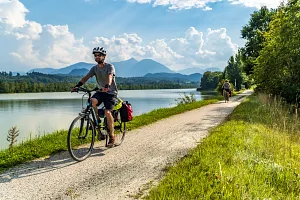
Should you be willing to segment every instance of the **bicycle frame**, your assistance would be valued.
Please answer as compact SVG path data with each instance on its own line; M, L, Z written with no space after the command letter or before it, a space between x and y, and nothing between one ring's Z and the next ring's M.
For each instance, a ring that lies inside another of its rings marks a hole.
M97 88L96 88L92 90L91 91L84 88L78 88L78 91L82 91L85 92L85 93L82 98L83 101L83 97L88 94L88 98L86 104L86 108L83 108L81 113L79 113L79 115L84 117L85 116L89 118L91 117L89 117L90 113L92 115L92 119L94 123L96 129L96 126L98 126L100 131L101 128L107 128L106 126L108 125L104 124L104 126L102 126L100 125L101 121L99 122L97 119L95 111L92 105L91 99L92 93L93 91L97 91L99 89ZM107 116L104 116L104 122L106 117ZM91 119L87 119L89 120Z

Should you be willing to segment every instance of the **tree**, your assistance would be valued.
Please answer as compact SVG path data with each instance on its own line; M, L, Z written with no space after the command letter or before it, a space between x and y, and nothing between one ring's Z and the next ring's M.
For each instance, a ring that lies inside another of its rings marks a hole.
M300 103L300 62L299 54L300 56L300 17L299 12L300 6L298 0L290 0L286 6L282 5L280 7L274 18L270 24L270 30L264 34L265 38L264 48L260 52L260 56L256 59L257 63L254 69L254 77L259 89L274 95L281 95L288 103Z
M9 84L5 81L1 81L0 84L0 93L8 93L9 91Z
M15 93L15 83L14 82L10 82L9 85L9 93Z
M243 54L244 67L244 71L245 71L247 75L249 75L253 73L255 61L258 56L260 51L263 47L264 37L264 33L269 30L269 24L272 19L273 15L277 12L273 9L269 10L266 6L260 8L260 10L256 11L252 14L251 13L251 18L248 24L242 28L241 32L242 38L247 40L245 45L246 46L241 49L242 56Z
M228 65L226 66L224 71L226 79L229 79L230 82L236 86L235 90L240 90L243 82L243 76L242 71L243 65L241 52L240 51L235 55L235 59L232 55L228 61Z
M202 76L200 86L201 90L212 90L216 89L217 86L219 82L221 75L222 77L222 72L215 72L207 71L203 74L203 78Z

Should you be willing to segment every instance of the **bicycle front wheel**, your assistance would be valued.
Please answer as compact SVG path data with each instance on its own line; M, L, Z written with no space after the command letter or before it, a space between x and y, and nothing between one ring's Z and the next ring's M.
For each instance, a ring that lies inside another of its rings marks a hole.
M89 157L92 151L94 143L95 137L95 130L94 125L91 119L85 116L77 116L73 121L70 126L67 140L68 150L72 158L77 161L82 161Z

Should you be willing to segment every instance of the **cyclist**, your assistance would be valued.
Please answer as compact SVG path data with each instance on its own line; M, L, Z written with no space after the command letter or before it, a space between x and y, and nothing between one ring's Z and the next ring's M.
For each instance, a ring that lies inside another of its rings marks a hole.
M95 60L98 64L92 67L89 72L85 75L73 89L81 86L91 77L95 76L98 84L98 87L101 88L99 92L98 90L92 97L91 101L97 117L97 120L100 121L99 115L98 114L98 110L97 106L99 106L103 101L105 108L105 113L109 130L110 138L108 145L108 147L113 147L115 142L114 131L114 120L111 112L114 107L114 102L118 93L117 85L115 79L115 69L113 65L109 63L104 62L107 54L103 47L95 47L92 53L94 56Z
M224 89L227 93L228 91L228 95L229 95L231 91L230 92L231 88L229 81L226 79L222 87L222 89ZM229 98L228 99L229 101Z

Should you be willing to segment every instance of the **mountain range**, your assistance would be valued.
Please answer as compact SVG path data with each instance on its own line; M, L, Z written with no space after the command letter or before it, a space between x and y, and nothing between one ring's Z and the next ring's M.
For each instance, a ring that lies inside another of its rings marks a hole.
M190 80L196 80L200 81L200 79L205 71L222 71L218 68L211 68L203 69L195 67L181 70L177 71L173 71L164 65L151 59L145 59L138 61L132 57L131 59L119 62L113 62L116 72L116 77L136 77L161 78L168 78L174 79L179 77L185 79ZM58 69L50 68L38 68L28 71L28 73L34 72L38 72L46 74L57 74L75 76L83 76L96 64L81 62L69 66Z

